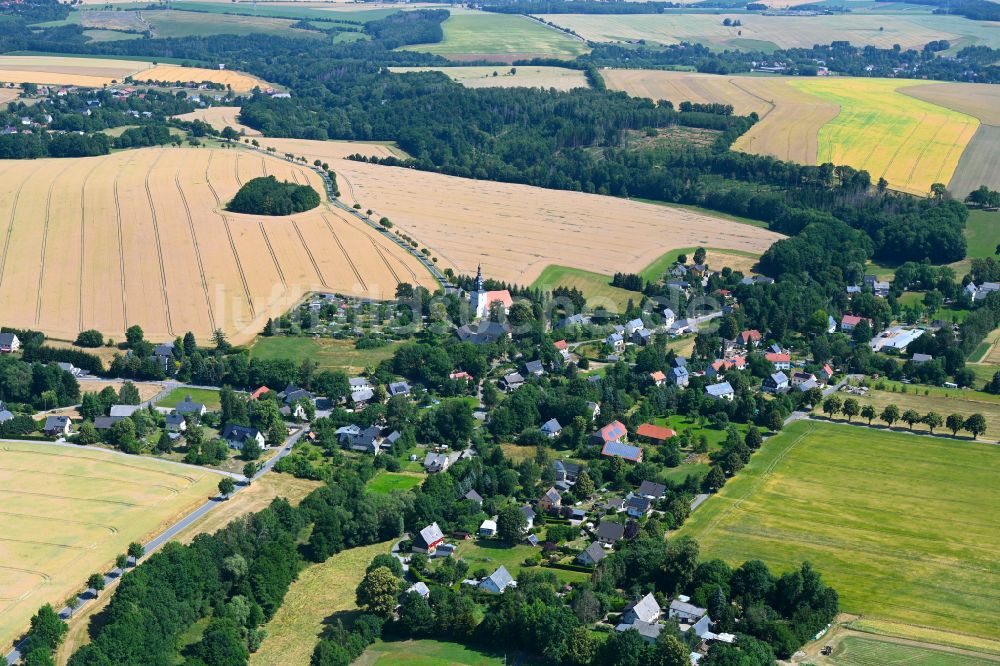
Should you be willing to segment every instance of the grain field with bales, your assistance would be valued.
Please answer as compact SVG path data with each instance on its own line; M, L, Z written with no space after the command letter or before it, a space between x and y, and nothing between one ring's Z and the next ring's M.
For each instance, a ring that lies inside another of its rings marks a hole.
M578 192L547 190L524 185L473 180L406 169L346 161L334 165L345 201L358 203L392 219L400 229L436 252L442 268L451 267L460 273L473 274L480 262L486 276L528 285L550 264L575 267L609 275L622 270L643 268L669 250L677 248L701 246L739 250L759 254L782 236L765 229L714 217L710 214Z
M399 281L434 286L429 272L413 257L372 228L327 204L286 218L263 217L225 212L224 207L243 183L255 177L269 175L323 189L319 176L309 168L257 152L195 148L153 148L116 153L106 157L0 163L0 172L9 175L0 182L0 308L8 325L41 330L55 337L72 340L80 330L93 328L120 339L128 325L140 324L150 339L170 339L189 330L205 340L219 327L236 342L248 342L269 317L277 316L308 291L336 291L370 297L390 296Z

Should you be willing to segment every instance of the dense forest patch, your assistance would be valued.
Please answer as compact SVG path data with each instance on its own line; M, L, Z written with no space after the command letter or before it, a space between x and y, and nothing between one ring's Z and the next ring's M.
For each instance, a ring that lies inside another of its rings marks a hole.
M280 182L273 176L253 178L242 186L229 204L226 210L241 213L276 216L288 215L313 209L320 204L320 196L310 185L300 185L286 181Z

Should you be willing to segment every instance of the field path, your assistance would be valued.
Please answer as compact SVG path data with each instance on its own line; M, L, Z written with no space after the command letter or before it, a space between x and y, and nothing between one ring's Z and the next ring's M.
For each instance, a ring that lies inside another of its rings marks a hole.
M181 186L179 178L179 171L174 174L174 181L183 205L197 262L202 287L204 294L209 319L212 329L216 330L216 324L203 261L201 251L187 198Z
M175 333L172 324L163 250L157 215L149 182L151 174L165 153L160 153L150 166L145 178L145 189L154 230L154 236L161 279L161 290L168 333L173 336Z

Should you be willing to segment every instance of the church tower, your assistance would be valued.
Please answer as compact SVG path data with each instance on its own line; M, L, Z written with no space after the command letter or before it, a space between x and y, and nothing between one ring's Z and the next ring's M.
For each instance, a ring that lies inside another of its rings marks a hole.
M477 268L477 273L472 294L470 296L471 305L477 318L481 318L487 316L488 312L488 293L485 289L480 264Z

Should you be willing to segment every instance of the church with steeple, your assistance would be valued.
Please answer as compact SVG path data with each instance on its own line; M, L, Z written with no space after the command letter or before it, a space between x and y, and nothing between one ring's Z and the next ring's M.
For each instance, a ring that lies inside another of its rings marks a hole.
M470 295L470 304L475 314L475 318L479 319L488 317L491 304L495 302L500 302L503 306L505 314L510 312L509 310L513 303L511 296L508 290L503 290L487 291L485 288L480 264L477 269L477 274L474 285L473 290Z

